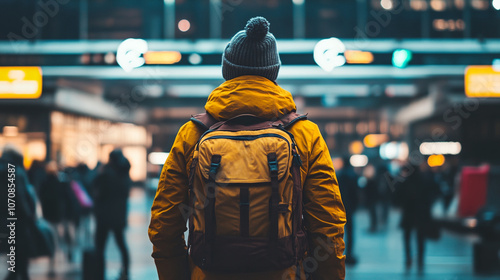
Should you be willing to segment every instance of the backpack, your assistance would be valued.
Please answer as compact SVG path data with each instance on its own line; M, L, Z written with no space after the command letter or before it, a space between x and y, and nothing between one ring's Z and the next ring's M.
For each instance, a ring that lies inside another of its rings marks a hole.
M264 120L253 115L241 115L226 121L218 122L208 114L195 115L191 120L207 131L199 139L195 149L189 175L189 189L190 207L188 249L192 261L203 270L227 273L245 273L285 269L297 264L304 256L307 244L302 222L302 191L300 170L301 162L293 135L287 131L290 126L307 117L293 112L275 121Z

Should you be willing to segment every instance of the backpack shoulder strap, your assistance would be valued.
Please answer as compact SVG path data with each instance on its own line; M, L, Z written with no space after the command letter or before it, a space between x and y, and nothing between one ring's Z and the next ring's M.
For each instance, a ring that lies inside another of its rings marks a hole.
M192 115L191 119L190 120L194 122L196 124L200 126L206 130L211 129L209 128L220 121L217 120L208 113L202 113L200 114Z
M299 114L295 112L292 112L285 115L278 120L273 123L275 125L279 125L279 124L283 125L284 128L287 129L289 128L298 121L307 119L307 114Z

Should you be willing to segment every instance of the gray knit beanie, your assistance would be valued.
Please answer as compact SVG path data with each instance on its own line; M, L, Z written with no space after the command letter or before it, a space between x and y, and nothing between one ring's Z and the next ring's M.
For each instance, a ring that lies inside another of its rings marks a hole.
M264 77L272 81L277 79L278 74L281 63L277 49L276 39L269 31L269 23L264 17L253 17L247 23L245 29L236 33L226 47L222 59L222 71L224 79L228 80L245 75L256 75Z

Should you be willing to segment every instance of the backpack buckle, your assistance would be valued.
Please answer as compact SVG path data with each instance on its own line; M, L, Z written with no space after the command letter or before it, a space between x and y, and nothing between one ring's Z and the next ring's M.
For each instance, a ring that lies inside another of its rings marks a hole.
M221 157L220 155L213 155L211 161L209 172L209 178L214 179L219 167L220 167Z
M278 170L278 160L276 154L277 153L270 153L272 154L268 154L268 164L271 176L277 176Z
M216 163L212 162L210 166L210 171L208 172L215 175L216 174L219 167L220 167L220 163Z
M273 160L268 162L271 173L277 173L278 171L278 164L277 160Z

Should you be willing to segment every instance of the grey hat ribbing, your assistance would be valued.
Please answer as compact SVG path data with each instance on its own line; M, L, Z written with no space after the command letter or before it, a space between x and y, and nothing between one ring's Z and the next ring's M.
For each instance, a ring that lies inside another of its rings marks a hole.
M278 74L281 63L277 49L275 37L269 31L269 23L264 17L254 17L248 21L245 29L236 33L226 47L222 59L222 72L225 80L229 80L244 75L256 75L264 77L272 81L277 79Z

